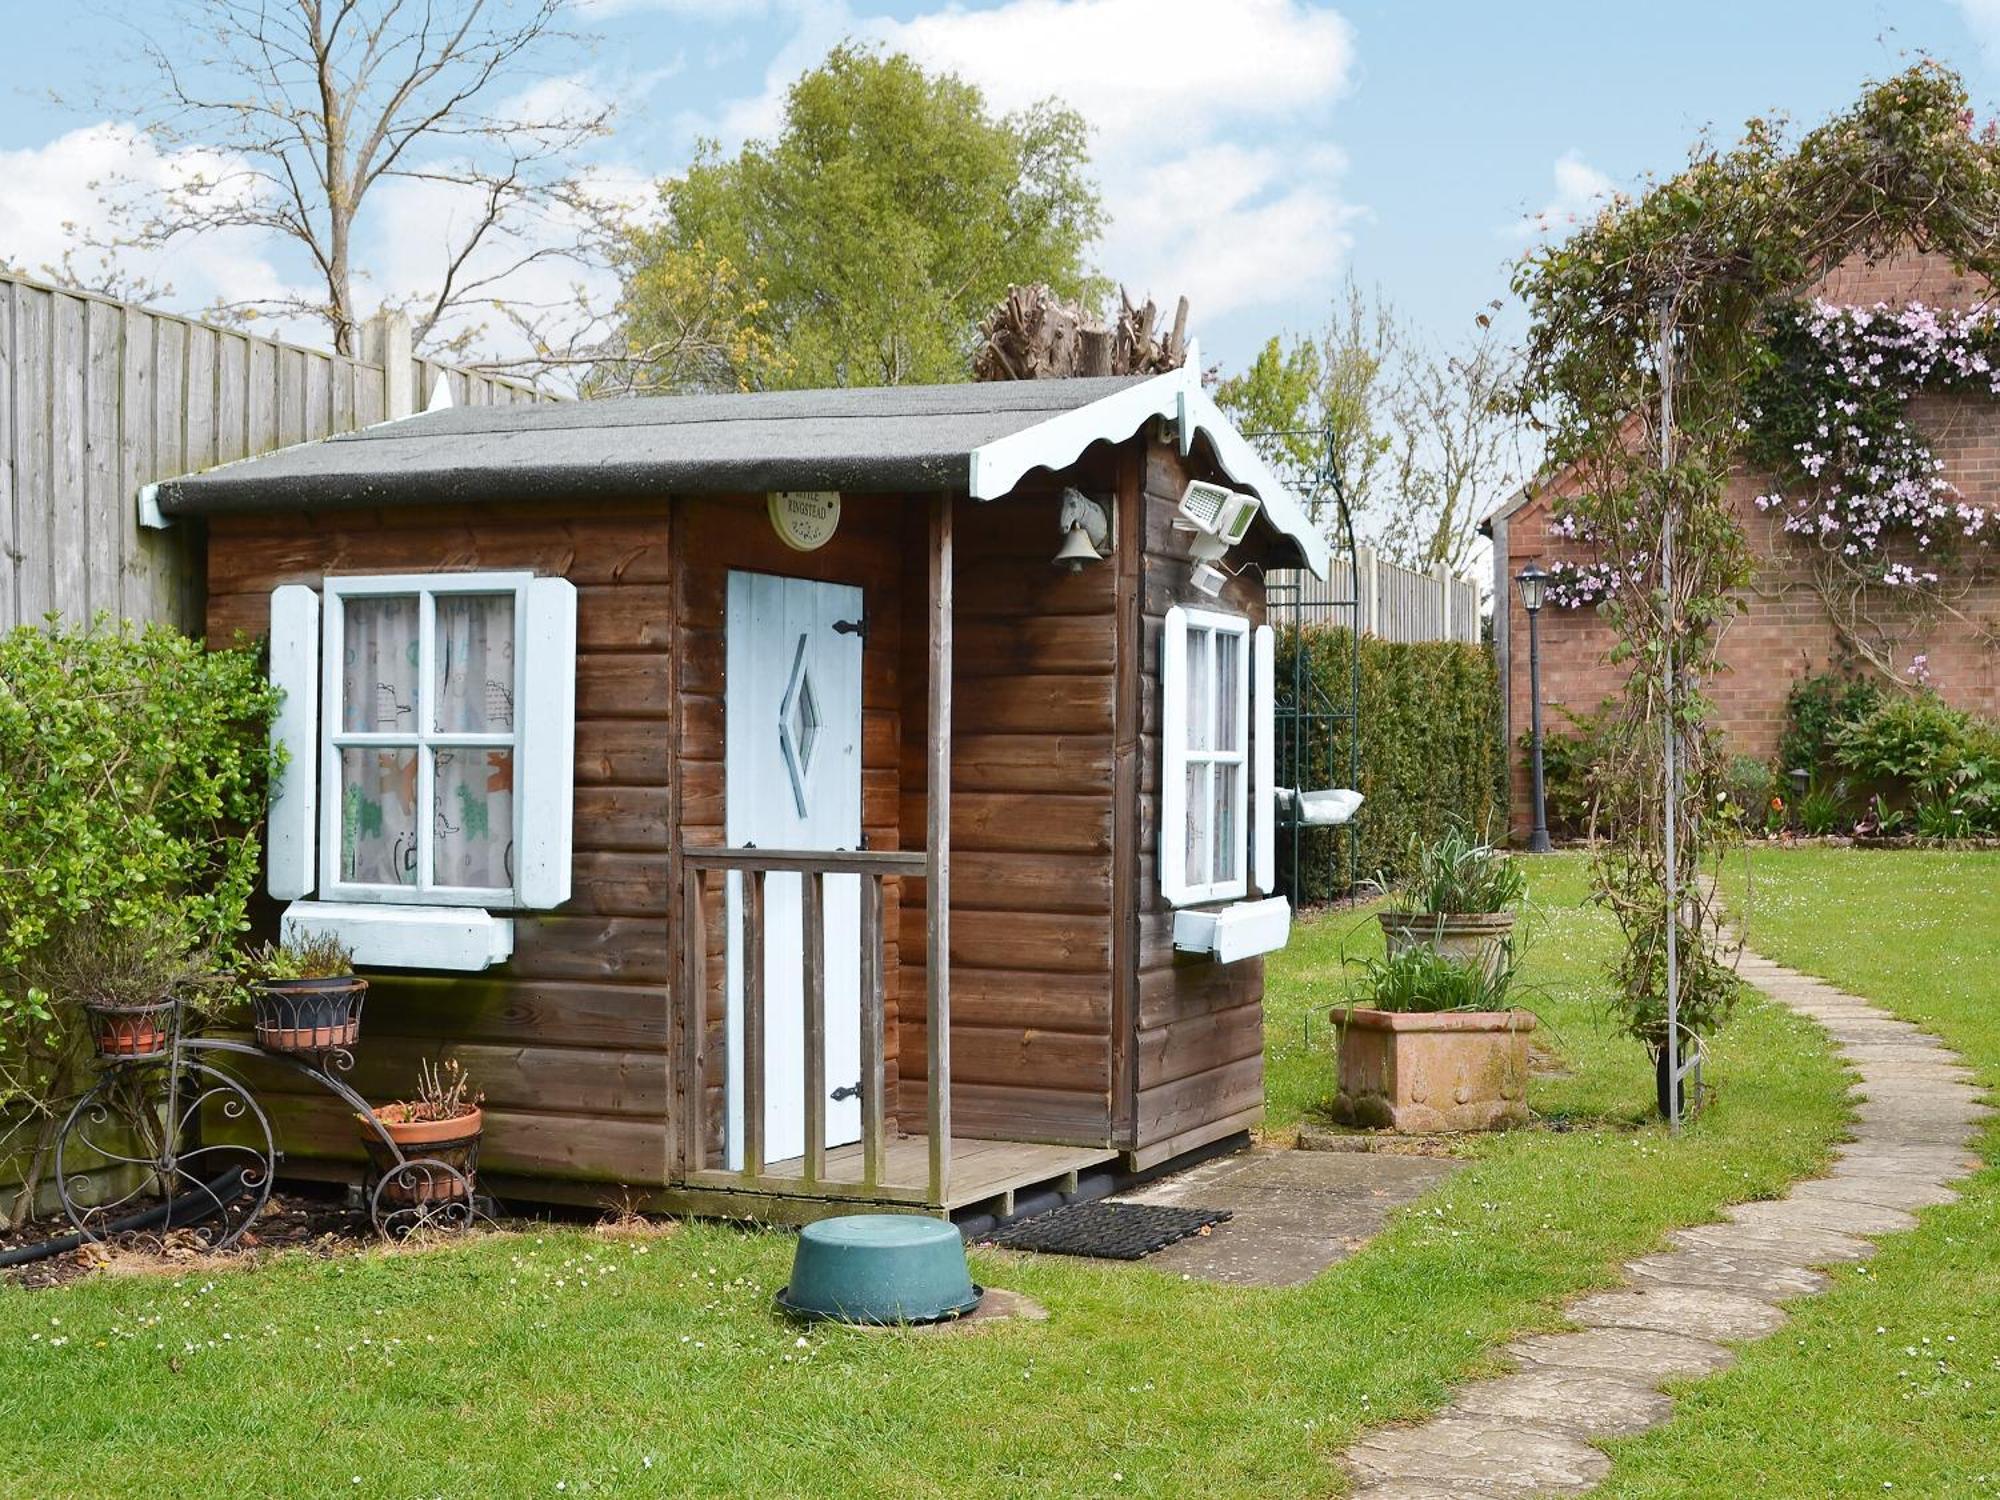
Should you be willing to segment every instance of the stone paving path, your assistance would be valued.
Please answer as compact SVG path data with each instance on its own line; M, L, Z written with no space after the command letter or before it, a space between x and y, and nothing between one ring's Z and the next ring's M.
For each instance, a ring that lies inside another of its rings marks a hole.
M1726 1222L1672 1232L1674 1249L1630 1261L1627 1287L1581 1297L1565 1309L1581 1331L1520 1338L1502 1350L1519 1372L1465 1385L1444 1412L1420 1425L1378 1431L1354 1445L1344 1460L1355 1481L1354 1500L1498 1500L1589 1491L1607 1474L1611 1460L1590 1440L1638 1432L1668 1420L1672 1402L1656 1388L1664 1379L1710 1373L1733 1362L1732 1343L1765 1337L1785 1321L1777 1304L1824 1289L1829 1279L1814 1267L1866 1259L1876 1249L1868 1237L1915 1227L1915 1210L1956 1199L1950 1184L1981 1165L1969 1146L1987 1113L1970 1068L1941 1042L1862 999L1746 952L1739 967L1744 980L1826 1028L1857 1075L1858 1116L1827 1177L1797 1183L1787 1198L1732 1206Z

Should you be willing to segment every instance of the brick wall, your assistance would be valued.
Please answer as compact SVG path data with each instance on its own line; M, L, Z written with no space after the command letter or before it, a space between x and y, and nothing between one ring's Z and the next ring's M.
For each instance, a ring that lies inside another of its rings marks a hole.
M1795 679L1826 669L1844 649L1812 580L1811 559L1754 508L1754 496L1770 484L1765 477L1745 472L1731 478L1727 491L1761 564L1743 598L1746 609L1728 626L1721 653L1723 670L1709 686L1720 728L1731 751L1766 757L1774 753L1782 727L1785 697ZM1872 636L1885 642L1899 670L1918 652L1927 653L1934 686L1946 700L1994 717L2000 710L2000 567L1967 551L1947 575L1956 585L1948 610L1926 616L1877 611ZM1539 619L1545 733L1558 733L1566 724L1562 708L1585 713L1619 690L1625 672L1604 661L1614 637L1593 611L1549 610ZM1945 464L1945 476L1974 504L2000 509L2000 402L1979 398L1923 398L1914 404L1913 417ZM1959 275L1938 257L1910 255L1876 265L1843 265L1823 283L1828 300L1857 304L1925 302L1935 306L1970 306L1993 296L1983 283ZM1583 556L1571 545L1547 540L1551 487L1508 518L1504 530L1509 578L1532 560ZM1528 623L1514 590L1508 588L1504 691L1508 694L1510 735L1517 741L1530 723ZM1529 771L1521 751L1513 749L1513 819L1523 834L1531 822Z

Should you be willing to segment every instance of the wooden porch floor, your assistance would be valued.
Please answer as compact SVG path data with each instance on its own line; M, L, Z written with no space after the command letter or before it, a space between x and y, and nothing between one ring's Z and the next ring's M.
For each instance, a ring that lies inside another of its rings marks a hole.
M945 1209L951 1211L992 1200L1115 1160L1119 1153L1109 1148L1053 1145L952 1136ZM883 1187L922 1194L928 1185L929 1155L927 1134L893 1136L886 1141L881 1180ZM825 1182L858 1190L862 1177L862 1152L858 1143L827 1150ZM778 1177L797 1177L803 1171L802 1157L769 1164L768 1174Z

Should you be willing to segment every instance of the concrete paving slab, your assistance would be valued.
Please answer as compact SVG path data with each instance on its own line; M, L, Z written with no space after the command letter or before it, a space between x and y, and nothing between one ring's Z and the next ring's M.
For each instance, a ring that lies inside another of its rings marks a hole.
M1230 1209L1233 1217L1210 1231L1159 1250L1141 1263L1155 1270L1233 1285L1280 1287L1302 1284L1359 1249L1382 1230L1389 1216L1463 1165L1449 1158L1369 1153L1325 1152L1260 1148L1178 1173L1115 1201Z
M1809 1266L1862 1261L1875 1254L1875 1247L1865 1239L1826 1229L1807 1226L1790 1227L1743 1224L1719 1224L1677 1230L1668 1235L1669 1242L1679 1247L1705 1249L1755 1256L1784 1263Z
M1641 1382L1605 1372L1581 1372L1551 1368L1533 1370L1469 1384L1445 1412L1444 1416L1499 1417L1599 1438L1631 1434L1666 1421L1671 1412L1671 1399Z
M1815 1294L1830 1285L1830 1279L1822 1273L1802 1266L1780 1264L1754 1255L1690 1249L1642 1257L1625 1263L1624 1269L1635 1283L1665 1284L1734 1290L1776 1299Z
M1531 1496L1552 1492L1578 1492L1600 1481L1611 1465L1604 1452L1575 1436L1498 1417L1466 1416L1434 1419L1420 1427L1389 1429L1365 1439L1349 1450L1348 1463L1358 1479L1377 1484L1391 1480L1420 1480L1475 1488L1479 1493L1496 1497Z
M1594 1294L1569 1305L1565 1311L1572 1320L1587 1327L1615 1327L1647 1329L1714 1341L1742 1341L1762 1337L1784 1324L1785 1316L1770 1300L1739 1292L1663 1284Z
M1915 1228L1918 1221L1912 1213L1896 1208L1842 1201L1790 1198L1741 1204L1728 1209L1727 1216L1732 1222L1749 1225L1823 1228L1854 1234L1900 1232Z
M1598 1327L1572 1333L1533 1335L1502 1346L1501 1355L1519 1361L1524 1367L1595 1371L1650 1381L1704 1374L1726 1367L1735 1357L1731 1350L1715 1342L1652 1329Z
M1510 1500L1490 1489L1476 1489L1454 1484L1444 1484L1418 1480L1392 1480L1352 1491L1348 1500Z
M1959 1196L1957 1191L1939 1182L1913 1179L1903 1174L1875 1173L1812 1180L1795 1188L1792 1194L1794 1200L1842 1201L1910 1210L1956 1202Z

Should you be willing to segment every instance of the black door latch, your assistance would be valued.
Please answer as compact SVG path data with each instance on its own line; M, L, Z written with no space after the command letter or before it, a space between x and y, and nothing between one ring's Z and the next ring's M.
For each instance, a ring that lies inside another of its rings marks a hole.
M859 1100L862 1096L862 1084L858 1081L851 1085L834 1089L829 1096L833 1102L840 1102L850 1098Z

